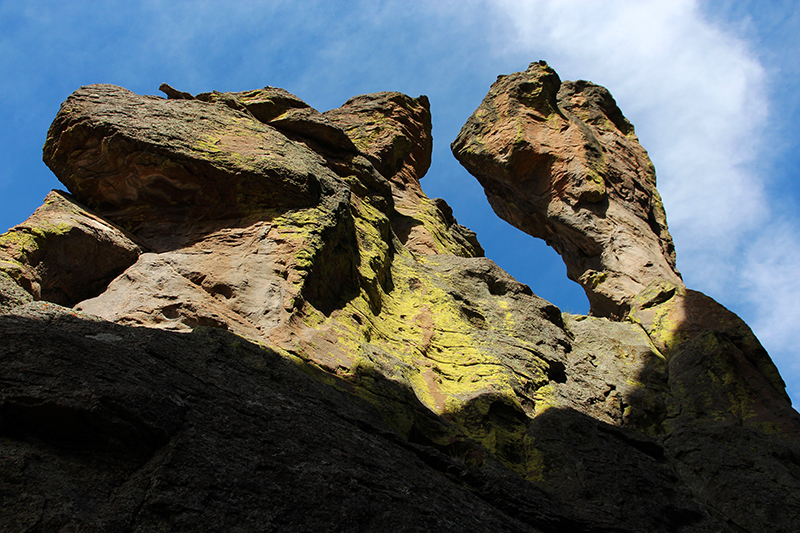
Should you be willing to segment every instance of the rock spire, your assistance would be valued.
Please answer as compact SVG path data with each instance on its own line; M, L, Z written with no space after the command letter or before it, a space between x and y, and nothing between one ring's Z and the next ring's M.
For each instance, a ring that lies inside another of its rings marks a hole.
M491 205L500 217L529 234L543 239L561 255L567 267L568 276L584 288L595 316L622 317L628 311L632 298L655 280L664 280L682 287L681 277L676 268L674 246L667 228L666 216L656 186L655 170L646 152L639 143L632 124L625 118L610 93L603 87L584 81L562 83L555 71L544 62L531 63L526 71L498 77L481 104L469 119L452 145L454 155L482 184Z

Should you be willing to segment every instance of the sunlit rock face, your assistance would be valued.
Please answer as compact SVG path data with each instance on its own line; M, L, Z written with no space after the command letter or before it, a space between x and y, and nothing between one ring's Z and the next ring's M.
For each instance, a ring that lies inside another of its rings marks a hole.
M499 215L557 248L592 300L593 317L563 314L484 256L474 233L458 224L445 200L427 198L419 184L431 164L432 126L428 99L389 92L358 96L323 114L282 88L192 95L162 84L166 97L141 96L111 85L83 86L65 101L48 133L43 159L70 192L53 192L29 219L0 237L0 318L4 388L0 391L0 490L4 500L0 529L352 531L791 531L800 518L799 422L772 362L744 322L708 297L685 288L680 280L652 165L607 90L587 82L561 83L551 68L537 64L499 80L453 144L458 158L479 178Z
M479 107L471 116L452 145L455 156L483 185L490 203L500 217L529 234L543 239L561 255L567 267L568 276L582 285L591 303L591 313L597 316L620 317L627 312L631 299L654 280L665 280L680 285L682 280L675 266L675 252L660 197L656 189L655 170L646 152L639 143L633 128L606 89L586 81L562 83L553 69L539 61L525 71L499 77Z

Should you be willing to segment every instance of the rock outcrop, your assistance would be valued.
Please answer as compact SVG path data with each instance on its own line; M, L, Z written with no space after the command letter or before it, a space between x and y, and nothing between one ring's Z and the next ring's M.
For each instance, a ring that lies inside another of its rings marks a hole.
M543 239L563 257L569 278L583 285L595 315L620 317L626 313L631 299L653 281L662 280L682 286L681 278L676 268L674 246L667 228L666 217L656 186L655 170L645 150L640 146L632 125L624 116L607 89L585 81L562 83L553 69L541 62L534 63L524 72L499 77L480 106L469 119L452 145L455 156L483 185L490 203L500 217L529 234Z
M607 90L585 82L564 83L543 63L499 80L453 145L457 156L486 188L491 203L502 217L551 243L565 258L570 276L584 284L596 317L565 315L485 258L474 233L459 225L444 200L427 198L419 185L430 164L432 145L429 101L391 92L354 97L340 108L320 113L283 89L192 95L162 84L167 100L103 84L81 88L66 100L53 123L44 148L44 160L71 193L53 192L29 219L0 237L0 323L3 334L0 404L2 529L40 531L258 530L269 531L791 531L800 519L800 421L768 356L743 321L706 296L683 287L649 160Z

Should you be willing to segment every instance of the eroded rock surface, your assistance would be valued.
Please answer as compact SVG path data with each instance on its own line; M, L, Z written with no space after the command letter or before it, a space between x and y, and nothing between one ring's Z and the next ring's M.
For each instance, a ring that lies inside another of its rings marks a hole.
M62 531L66 527L83 531L379 531L470 531L492 526L495 531L526 532L581 525L559 502L535 487L522 484L498 464L470 471L457 456L403 440L380 416L374 406L309 377L276 352L216 328L199 328L188 334L120 326L37 301L0 318L3 335L2 450L0 457L0 528L4 531ZM506 512L492 501L514 502L514 513ZM552 526L542 529L529 526L531 520Z
M490 203L500 217L529 234L543 239L561 255L567 267L568 276L584 287L594 315L621 317L626 313L631 299L653 281L664 279L676 284L683 283L675 266L674 246L667 228L666 217L656 186L655 170L646 152L640 145L631 125L606 89L586 81L562 83L554 70L543 62L531 64L527 71L499 77L479 107L469 119L452 145L454 155L483 185Z
M0 273L12 279L29 295L21 299L39 299L70 306L102 292L108 283L136 261L141 251L138 245L121 229L77 203L70 196L53 190L45 199L43 204L24 222L0 236Z
M0 237L0 327L3 337L0 402L2 529L348 531L791 531L800 518L800 421L766 352L741 320L706 296L687 290L680 281L652 166L607 90L585 82L560 85L554 71L540 64L499 81L457 139L458 155L479 177L500 216L549 241L564 254L571 275L590 291L594 312L614 318L565 315L487 259L473 233L457 223L446 201L426 197L419 183L431 165L431 123L428 99L389 92L356 97L323 114L281 88L192 95L162 84L167 99L139 95L108 85L82 87L65 101L48 134L43 157L71 194L54 192L29 220Z
M667 454L679 460L682 479L694 492L724 511L731 522L749 531L763 529L765 513L749 514L735 510L733 485L745 491L747 470L733 467L732 457L746 458L756 446L774 456L785 454L800 442L800 417L792 407L777 369L749 327L738 317L706 295L685 287L675 266L675 254L661 201L655 187L655 170L627 121L606 89L585 81L563 83L545 62L532 63L526 71L500 77L451 146L456 157L480 181L494 210L503 218L533 236L543 238L561 254L571 278L584 286L593 314L621 321L572 316L566 326L574 335L572 365L565 373L582 383L580 388L556 384L558 404L623 427L634 427L647 435L663 435L659 440ZM778 513L771 501L798 501L788 484L764 482L751 498ZM776 468L797 480L797 462ZM705 442L725 442L726 454L719 454L713 446L694 445ZM786 520L768 521L777 529L788 527Z

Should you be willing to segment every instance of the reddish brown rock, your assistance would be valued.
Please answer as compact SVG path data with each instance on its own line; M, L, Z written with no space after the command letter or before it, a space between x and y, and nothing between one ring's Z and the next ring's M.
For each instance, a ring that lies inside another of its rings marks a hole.
M392 181L394 185L402 190L407 187L418 187L419 181L426 173L431 163L432 142L430 114L430 107L427 97L422 96L415 99L398 92L384 92L350 98L342 107L328 111L324 114L328 119L342 127L355 144L370 160L380 173Z
M0 236L0 271L28 293L31 299L41 299L69 306L96 295L104 291L109 282L135 262L141 251L129 235L111 223L88 210L60 191L51 191L42 204L27 220ZM24 302L27 298L20 295L11 301Z
M198 94L196 99L203 102L215 103L222 103L235 109L249 112L255 119L263 123L268 123L277 117L290 110L297 109L310 109L309 105L293 94L281 88L271 87L260 89L238 92L221 92L215 91ZM169 92L165 92L171 100L175 90L173 89ZM169 85L163 84L162 92ZM186 93L179 94L191 96Z
M140 96L112 85L94 85L77 90L64 103L50 129L44 149L44 161L76 197L91 207L124 211L114 218L152 218L152 207L161 209L160 217L172 212L181 217L223 217L272 208L308 207L318 202L332 174L314 152L288 140L273 128L254 119L251 115L222 104L211 104L195 100L170 100L149 96Z
M675 266L674 248L656 185L655 171L645 150L639 145L633 127L623 115L606 89L585 81L562 83L555 71L543 62L531 64L527 71L499 77L479 107L471 116L452 145L454 155L483 185L489 202L500 217L529 234L543 239L561 255L567 267L568 276L582 285L590 301L592 315L624 317L632 298L654 280L661 279L680 285L682 280Z
M191 334L120 326L38 301L20 309L13 315L0 315L2 384L0 391L0 530L5 531L218 531L277 531L295 533L314 531L427 531L454 533L479 530L520 533L560 530L588 531L589 523L579 520L573 509L493 463L479 469L466 467L456 451L449 455L427 444L410 442L400 437L373 405L310 377L275 351L215 328L196 328ZM449 423L430 417L431 425ZM396 386L397 396L408 392Z
M799 478L793 474L789 485L762 483L733 457L747 457L755 442L770 454L786 454L800 438L800 416L791 406L785 386L769 356L744 321L709 297L685 288L676 269L674 249L655 182L653 165L608 90L585 81L562 83L552 69L542 62L531 64L527 71L500 77L451 146L457 158L481 182L496 213L519 228L545 240L563 256L570 278L581 283L590 301L592 314L623 322L617 325L604 319L573 317L565 322L575 339L564 370L565 381L551 385L551 403L659 438L660 449L641 443L657 460L664 453L676 458L681 477L697 495L730 518L730 522L748 531L764 529L786 530L788 522L767 518L779 511L769 502L786 501ZM556 440L540 449L554 466L552 479L576 476L570 464L559 460L564 451ZM753 515L734 504L736 490L747 491L758 486L749 499L772 512ZM782 473L787 465L764 465L765 470ZM555 482L567 495L575 486ZM724 441L725 454L717 448Z
M283 89L272 87L249 91L223 93L216 91L200 94L195 97L188 93L177 90L166 84L162 84L160 88L170 99L187 100L197 100L202 102L223 104L235 110L245 112L264 124L269 124L286 133L295 133L302 138L314 140L335 149L357 152L349 137L338 127L317 111L296 96Z
M427 198L418 185L430 162L430 114L426 100L389 92L356 97L337 110L320 113L284 90L269 88L243 92L191 95L164 85L169 100L139 96L108 85L82 88L65 103L51 128L44 154L56 173L93 212L82 210L76 226L111 228L137 243L137 252L113 281L90 265L83 277L60 277L65 292L103 279L99 289L69 309L46 301L60 293L25 291L12 276L24 271L40 277L68 267L71 250L55 234L41 241L45 268L0 271L0 380L0 529L66 530L365 530L654 532L791 531L800 518L797 415L790 407L772 362L743 323L708 298L661 278L618 303L630 309L624 321L565 315L483 256L473 233L458 225L444 200ZM617 246L603 231L619 222L624 233L651 214L656 218L638 253L649 253L660 241L664 265L673 265L668 236L654 188L640 190L627 171L645 161L637 144L614 147L627 126L607 93L586 83L556 103L511 85L510 96L547 112L564 137L557 153L525 141L521 164L564 160L550 206L573 210L574 220L549 226L553 239L582 246ZM591 207L623 193L592 179L585 169L598 167L591 139L614 142L602 153L612 175L634 189L630 205L611 203L603 226ZM598 306L645 282L640 268L623 274L612 260ZM79 242L108 239L87 229L70 237ZM33 234L60 217L65 208L47 215Z
M800 438L800 419L785 391L785 384L772 360L746 323L734 313L702 293L662 281L653 283L633 300L628 320L642 326L660 352L668 356L672 394L668 427L675 428L688 424L732 424L749 426Z
M413 98L397 92L383 92L351 98L342 106L324 113L325 117L341 127L381 174L390 180L395 209L390 218L395 232L405 246L415 253L426 255L447 251L459 255L483 255L483 250L472 232L457 223L448 204L442 199L429 200L422 190L419 183L431 164L432 143L430 105L426 97Z

